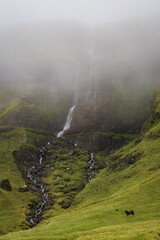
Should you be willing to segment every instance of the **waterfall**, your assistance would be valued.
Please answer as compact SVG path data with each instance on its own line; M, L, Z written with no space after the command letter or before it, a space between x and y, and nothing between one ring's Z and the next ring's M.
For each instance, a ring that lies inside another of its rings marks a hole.
M77 105L75 105L71 107L68 114L66 122L62 131L60 131L57 135L58 138L62 137L65 131L69 129L70 127L73 115L73 112Z
M69 110L65 125L64 126L62 131L61 131L57 134L57 138L63 137L64 132L70 129L71 124L73 116L74 109L77 107L78 101L78 87L79 73L80 63L78 62L77 64L75 77L76 79L75 89L74 94L74 103L73 105Z

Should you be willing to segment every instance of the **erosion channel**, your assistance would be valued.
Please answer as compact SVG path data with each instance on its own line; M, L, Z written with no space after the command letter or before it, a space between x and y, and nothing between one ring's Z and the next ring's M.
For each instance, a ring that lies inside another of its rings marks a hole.
M37 225L38 223L42 221L42 216L44 211L50 208L53 203L53 201L51 205L51 199L52 201L51 195L47 192L49 191L45 188L45 184L43 181L42 176L44 175L46 160L47 146L40 148L40 152L39 163L37 163L33 166L27 171L27 185L33 194L34 193L37 197L37 198L33 200L31 204L29 204L30 211L29 212L27 215L27 220L30 224L32 228L33 227ZM49 141L47 145L51 144L49 143ZM49 205L48 203L49 201Z

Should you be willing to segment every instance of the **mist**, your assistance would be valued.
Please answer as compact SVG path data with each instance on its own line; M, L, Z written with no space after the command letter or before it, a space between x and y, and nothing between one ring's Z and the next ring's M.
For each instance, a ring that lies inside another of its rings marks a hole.
M5 84L26 84L31 85L35 88L49 89L49 91L65 93L72 95L76 85L76 67L79 63L79 73L78 87L80 93L93 88L101 89L104 84L109 86L111 82L114 85L123 83L127 86L140 85L151 87L155 86L159 84L160 43L160 19L158 15L160 5L158 1L128 1L124 0L118 1L81 1L81 4L76 1L48 1L44 3L43 1L16 1L12 5L9 0L1 3L1 11L0 38L0 80L1 86Z
M156 72L159 68L160 58L160 48L159 43L160 39L159 20L159 16L145 21L140 21L134 20L117 24L104 24L95 28L92 28L76 22L68 21L60 21L49 23L25 25L7 29L0 32L0 50L1 54L0 59L0 76L1 82L14 82L43 83L51 85L57 83L68 86L73 84L75 77L75 69L78 61L81 66L80 68L81 82L85 83L89 77L90 65L91 62L94 73L93 78L97 81L103 78L107 80L117 81L123 78L129 81L144 81L157 80Z

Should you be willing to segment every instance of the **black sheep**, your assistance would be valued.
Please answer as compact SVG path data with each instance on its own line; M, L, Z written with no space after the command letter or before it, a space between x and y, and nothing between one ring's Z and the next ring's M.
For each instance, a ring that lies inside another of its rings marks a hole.
M133 210L129 211L126 210L125 212L127 216L132 215L134 216L134 211Z

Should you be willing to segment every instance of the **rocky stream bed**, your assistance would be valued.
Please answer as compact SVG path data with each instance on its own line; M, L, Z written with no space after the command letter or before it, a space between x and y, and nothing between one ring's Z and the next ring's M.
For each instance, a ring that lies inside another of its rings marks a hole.
M51 208L51 207L53 203L52 199L51 194L49 194L45 187L45 183L43 181L42 177L43 175L44 177L46 168L45 169L46 159L46 147L42 147L41 146L40 151L39 163L36 164L27 171L27 186L29 186L29 190L37 196L37 198L33 200L31 204L29 204L30 211L29 212L27 215L27 220L31 225L32 227L36 225L40 222L42 221L42 216L44 211L47 209Z

